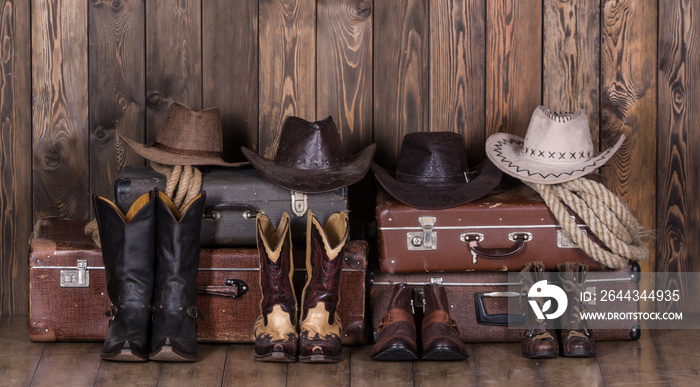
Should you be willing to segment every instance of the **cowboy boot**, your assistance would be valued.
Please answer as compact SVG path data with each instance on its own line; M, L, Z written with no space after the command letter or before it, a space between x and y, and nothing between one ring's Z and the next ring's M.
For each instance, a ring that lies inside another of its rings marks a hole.
M465 360L468 356L465 347L459 337L459 332L455 321L451 319L449 312L450 307L444 287L441 285L432 283L425 286L424 301L424 315L421 334L422 338L423 355L422 360Z
M344 246L348 238L349 228L347 214L343 212L333 213L322 227L313 213L309 210L307 225L307 242L306 259L307 279L302 295L302 308L299 343L299 362L339 362L342 358L341 333L342 329L340 320L336 311L339 301L339 289Z
M101 355L102 359L121 361L148 361L150 310L154 276L155 236L155 197L151 191L138 197L125 216L114 203L103 197L95 196L94 201L95 212L98 225L106 278L108 295L112 303L107 315L111 317Z
M254 360L265 361L292 362L296 361L298 338L296 330L297 310L295 293L292 284L293 267L292 263L292 247L289 215L285 211L276 231L266 214L258 214L256 220L256 230L257 244L260 262L260 283L263 297L260 304L261 314L257 319L254 326L255 343Z
M388 306L386 315L381 319L380 324L374 334L376 339L370 357L374 360L399 361L418 359L416 327L412 310L412 289L405 284L396 284Z
M588 329L586 321L581 320L581 314L584 310L584 305L580 299L580 295L585 291L585 279L588 269L587 265L571 262L557 264L558 275L562 285L567 294L569 305L565 313L562 317L562 323L566 328L560 329L560 338L562 355L569 357L591 357L595 356L596 348L594 330Z
M555 330L547 326L546 319L538 319L530 305L526 304L524 307L526 311L525 320L526 328L522 333L521 349L524 357L531 358L550 358L558 356L559 348L555 335ZM540 261L528 262L520 272L519 277L522 283L521 295L527 295L532 285L543 279L544 263ZM544 301L541 297L536 299L541 311Z
M195 306L196 298L196 286L195 279L198 271L200 232L204 204L206 193L203 191L180 212L164 192L157 192L156 207L157 224L156 231L156 267L153 303L151 360L172 361L195 361L200 359L197 347L197 324L198 311Z

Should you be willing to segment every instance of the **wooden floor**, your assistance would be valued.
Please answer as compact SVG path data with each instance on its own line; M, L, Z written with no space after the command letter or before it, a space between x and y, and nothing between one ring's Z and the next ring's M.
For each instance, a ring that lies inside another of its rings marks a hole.
M700 330L644 331L640 340L633 342L599 342L597 357L590 359L557 358L538 361L522 358L518 344L468 344L469 358L466 362L376 362L369 359L370 346L344 348L344 361L337 364L288 364L263 363L252 361L252 345L200 344L201 361L196 363L121 363L101 361L99 355L101 343L33 343L28 340L24 317L2 316L0 320L0 385L21 386L180 386L384 386L389 387L412 386L547 386L628 386L632 385L657 386L696 386L700 384Z

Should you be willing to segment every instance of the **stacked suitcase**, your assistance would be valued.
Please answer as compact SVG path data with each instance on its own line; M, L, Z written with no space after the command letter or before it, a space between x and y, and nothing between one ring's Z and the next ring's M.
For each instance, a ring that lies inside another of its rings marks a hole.
M285 211L290 213L294 250L293 255L295 266L294 280L297 297L301 297L305 273L305 247L306 213L310 208L322 222L333 212L347 211L347 189L324 193L303 195L280 188L263 179L252 167L203 169L202 189L207 192L201 235L200 267L197 277L198 294L197 307L204 317L199 321L198 340L204 342L254 342L253 325L260 312L261 289L259 282L259 264L255 236L255 217L257 212L264 212L276 226ZM84 231L86 221L57 218L45 218L36 223L30 246L30 299L29 326L30 338L35 341L103 340L109 319L103 314L111 307L107 295L101 251ZM369 336L368 325L365 321L365 292L367 261L367 242L350 240L346 246L341 278L339 314L343 325L342 344L365 344ZM166 178L149 167L126 167L115 182L115 202L125 212L139 196L155 187L165 191Z
M376 210L379 251L379 270L374 271L370 294L373 328L377 328L386 310L395 283L406 283L414 288L414 306L418 311L421 307L423 286L429 283L440 283L445 287L450 305L450 314L458 325L461 339L466 342L517 342L521 340L521 330L509 328L509 322L524 321L526 302L520 310L512 310L520 293L512 289L520 287L507 272L519 272L527 262L537 260L545 262L547 271L555 271L559 262L572 261L587 264L592 271L604 271L605 267L588 256L571 242L538 194L524 184L507 190L495 190L482 199L453 208L437 210L420 210L402 204L385 192L378 193ZM638 325L633 324L627 328L596 330L596 340L623 340L638 339L640 332ZM620 270L618 288L622 290L637 289L639 266L635 263ZM589 229L576 218L582 229Z

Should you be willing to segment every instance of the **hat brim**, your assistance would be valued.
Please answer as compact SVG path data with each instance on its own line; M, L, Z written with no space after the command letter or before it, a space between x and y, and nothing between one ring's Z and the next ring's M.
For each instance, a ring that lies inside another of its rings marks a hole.
M243 162L229 163L218 157L206 157L186 155L177 154L169 152L153 147L146 146L120 134L119 137L131 147L137 154L146 159L164 165L190 165L194 166L205 165L212 165L228 167L237 167L247 165L249 162Z
M368 173L376 148L375 144L371 144L349 158L346 163L340 166L326 169L302 169L281 165L274 161L260 156L255 152L245 147L241 147L242 153L259 173L267 180L280 187L290 190L303 193L319 193L333 191L359 182Z
M486 142L486 153L489 159L501 170L505 173L526 182L544 184L557 184L573 180L591 173L606 163L622 145L625 138L624 133L615 145L602 152L598 155L584 162L560 164L548 162L540 162L522 156L524 139L516 135L505 133L497 133L490 136Z
M372 170L378 182L389 194L402 203L411 207L424 210L430 210L451 208L477 200L489 193L501 182L502 172L486 158L476 167L480 174L472 180L448 185L426 185L403 182L395 179L387 170L375 163L372 163Z

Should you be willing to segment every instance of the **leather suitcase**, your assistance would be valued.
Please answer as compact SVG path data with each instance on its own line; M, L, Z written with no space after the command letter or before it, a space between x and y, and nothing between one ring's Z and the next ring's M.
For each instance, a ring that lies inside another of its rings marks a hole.
M29 265L30 269L30 287L28 329L31 340L40 342L63 341L91 341L104 340L109 318L104 315L111 305L106 292L105 275L101 252L83 232L86 221L57 218L43 218L36 223L30 245ZM259 282L259 261L256 248L202 248L200 252L200 269L197 277L198 291L197 306L203 318L198 319L198 338L200 342L249 343L254 341L253 327L260 310L261 290ZM367 242L363 241L351 241L347 244L341 281L339 313L343 328L342 344L365 344L369 337L369 330L365 320L365 299ZM300 299L305 275L304 269L295 271L296 295ZM294 250L295 263L304 266L305 253L303 248Z
M572 243L537 192L522 184L505 191L494 191L480 200L453 208L440 210L421 210L409 207L399 202L382 190L378 194L376 212L379 248L379 262L381 270L387 273L488 271L519 271L528 262L538 260L545 262L547 270L555 270L558 262L572 261L587 264L591 270L602 270L606 267L589 257L585 252ZM589 230L577 216L577 221L584 230Z
M527 302L518 302L520 283L510 280L507 272L424 273L391 274L376 271L371 274L370 303L372 310L372 328L375 332L385 312L393 291L393 284L406 283L414 288L413 295L414 310L418 319L416 327L420 327L420 320L423 297L423 286L432 282L441 283L445 288L450 306L450 314L457 324L462 342L520 342L522 329L509 328L509 317L511 322L525 322L524 307L528 307ZM641 334L639 323L627 325L616 324L614 329L595 329L596 341L627 340L637 340ZM638 289L639 265L635 262L627 267L613 272L619 277L609 282L616 289L624 291ZM626 304L626 308L619 309L615 304L603 305L605 311L626 312L639 312L639 304ZM523 305L514 314L512 304ZM509 301L512 302L509 316ZM596 281L589 285L595 287Z
M306 194L294 192L281 188L267 181L251 166L235 168L225 168L209 167L202 169L202 189L207 192L200 241L202 246L255 246L255 217L257 212L264 212L270 219L274 225L278 224L284 211L291 215L291 230L295 244L305 243L306 219L306 210L312 210L322 224L334 212L347 211L348 207L346 187L332 192L316 194ZM115 201L124 213L139 196L155 187L165 191L166 177L147 166L128 166L123 169L114 183Z

